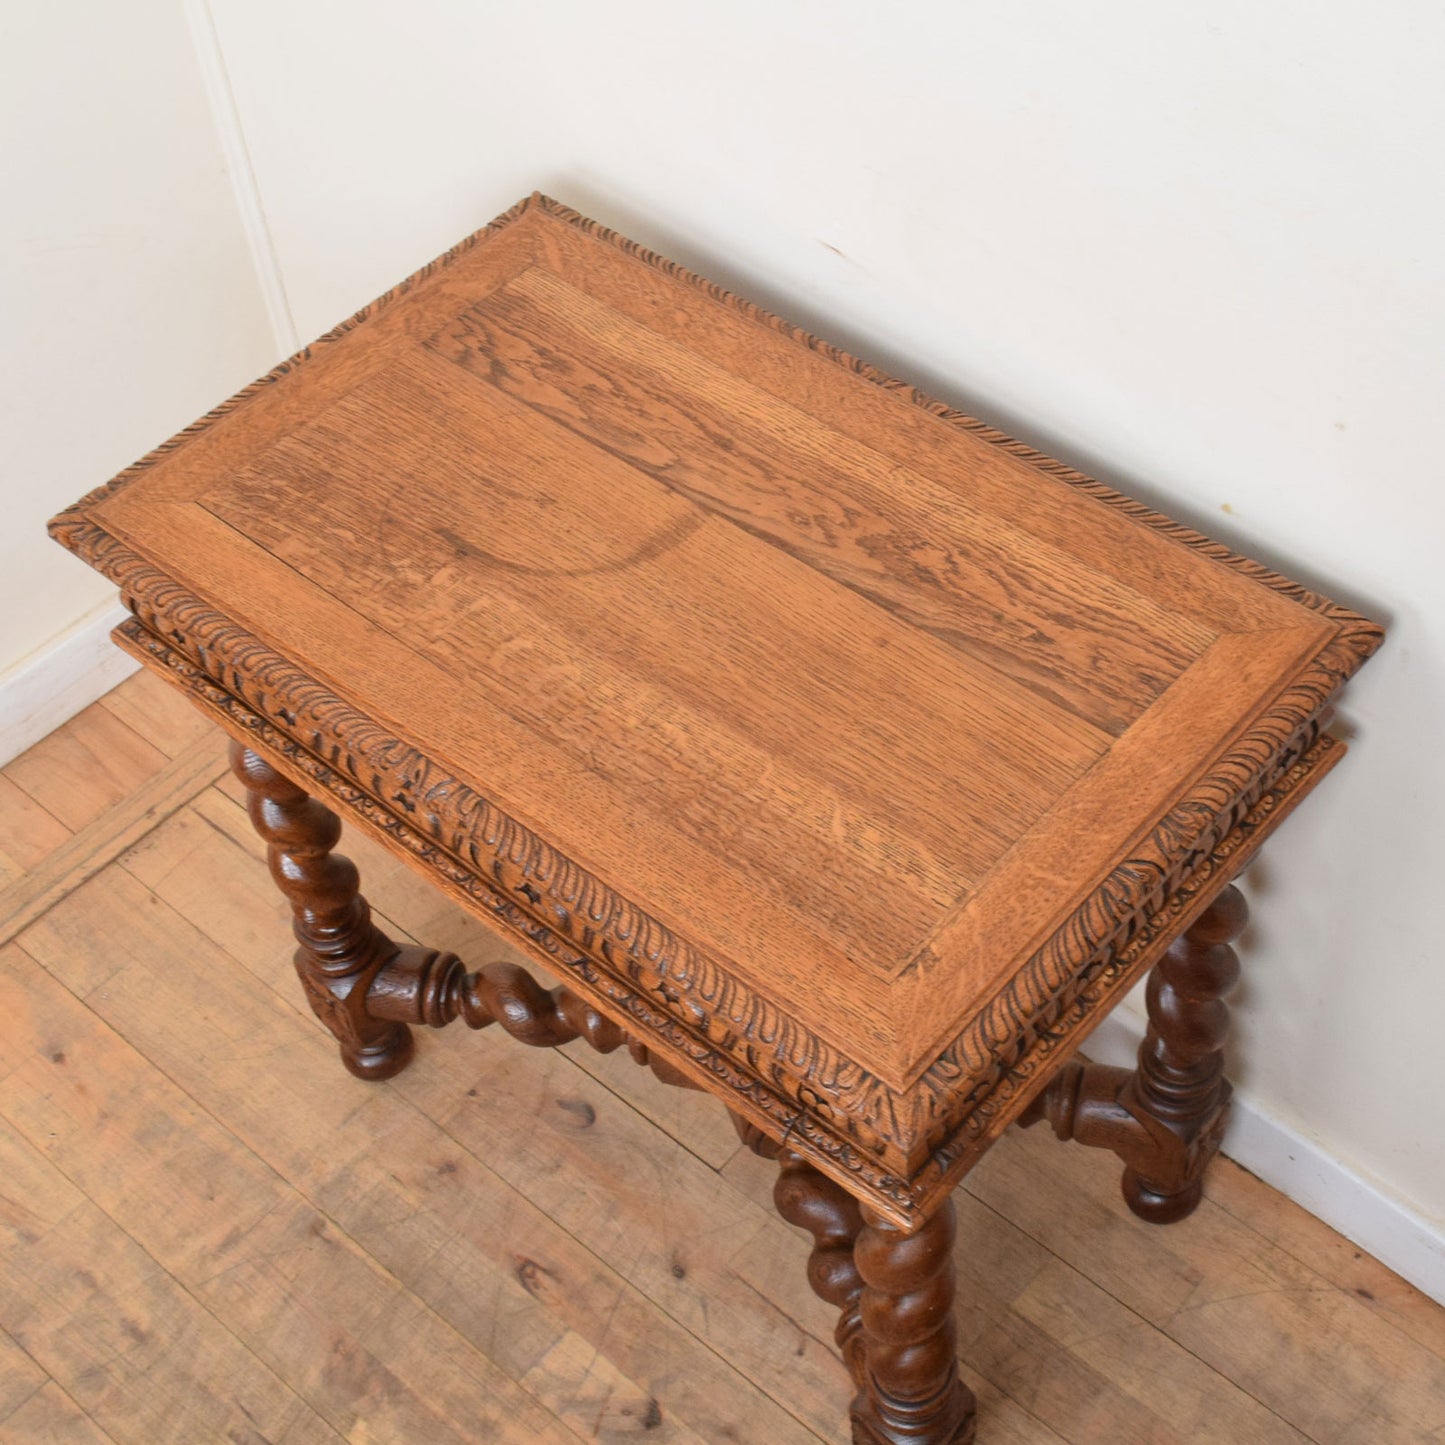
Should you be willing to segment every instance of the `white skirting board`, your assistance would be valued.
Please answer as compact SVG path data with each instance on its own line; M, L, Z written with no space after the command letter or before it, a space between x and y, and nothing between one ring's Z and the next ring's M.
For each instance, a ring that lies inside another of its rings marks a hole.
M57 638L0 673L0 766L3 766L136 671L139 665L110 641L109 632L129 615L119 601L110 601L88 613Z
M1223 1148L1226 1155L1342 1234L1436 1301L1445 1304L1445 1230L1325 1151L1320 1144L1261 1109L1254 1101L1236 1092ZM1131 1067L1143 1034L1143 1023L1126 1008L1117 1009L1091 1034L1083 1049L1089 1057L1104 1063Z

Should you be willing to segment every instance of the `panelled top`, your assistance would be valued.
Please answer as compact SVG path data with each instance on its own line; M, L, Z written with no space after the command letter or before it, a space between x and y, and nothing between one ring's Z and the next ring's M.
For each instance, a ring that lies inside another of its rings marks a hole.
M1179 856L1283 758L1333 690L1379 641L1373 625L887 379L541 198L532 199L56 521L57 536L116 578L144 619L308 748L351 747L347 766L377 798L473 866L520 868L525 906L585 908L614 951L673 957L683 1014L692 970L706 968L851 1064L903 1090L1047 948L1084 966L1098 934L1144 903L1128 871L1142 855ZM296 700L333 706L327 739Z

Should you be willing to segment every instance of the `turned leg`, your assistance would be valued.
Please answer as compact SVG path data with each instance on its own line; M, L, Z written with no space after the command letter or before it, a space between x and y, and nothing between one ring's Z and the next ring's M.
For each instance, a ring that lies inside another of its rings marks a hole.
M951 1252L955 1230L955 1210L950 1198L914 1232L906 1233L866 1206L853 1257L863 1285L858 1302L860 1388L852 1406L854 1445L963 1445L975 1438L975 1398L958 1376L956 1330L952 1311L955 1283Z
M367 1011L367 993L376 974L401 951L371 922L369 906L359 893L359 874L350 860L332 852L342 831L339 818L243 745L231 743L231 766L248 791L248 812L256 830L267 843L272 876L291 904L298 946L293 961L312 1008L337 1039L345 1066L356 1076L374 1081L396 1075L411 1059L413 1047L410 1031L403 1023L372 1018Z
M1125 1163L1122 1192L1133 1213L1150 1222L1167 1223L1186 1217L1200 1202L1204 1171L1219 1147L1228 1114L1230 1087L1223 1074L1223 1049L1230 1019L1224 997L1237 981L1240 964L1229 942L1239 936L1248 918L1244 897L1235 886L1227 885L1165 954L1151 974L1147 989L1149 1028L1133 1071L1074 1060L1062 1069L1018 1119L1024 1127L1047 1118L1058 1137L1113 1150Z
M835 1338L857 1389L852 1409L854 1445L963 1445L974 1438L976 1401L958 1376L956 1331L953 1318L954 1276L951 1253L956 1215L950 1198L914 1232L904 1232L869 1209L799 1155L779 1144L736 1114L732 1115L740 1138L756 1153L781 1164L773 1196L782 1218L807 1230L815 1240L806 1271L813 1291L840 1311Z
M1154 968L1146 990L1150 1024L1125 1103L1151 1117L1180 1142L1180 1147L1164 1150L1159 1161L1140 1161L1125 1170L1123 1185L1126 1200L1135 1213L1154 1222L1169 1222L1191 1213L1202 1196L1203 1175L1222 1138L1231 1089L1224 1075L1223 1046L1228 1035L1229 1011L1224 998L1238 980L1240 964L1230 943L1243 931L1249 914L1242 893L1228 884Z
M860 1341L861 1321L858 1307L864 1284L854 1257L855 1243L864 1225L859 1205L852 1195L814 1168L802 1155L773 1147L781 1167L774 1188L774 1201L782 1218L808 1231L815 1241L807 1263L807 1277L813 1292L840 1311L834 1336L844 1361L860 1389L864 1382Z

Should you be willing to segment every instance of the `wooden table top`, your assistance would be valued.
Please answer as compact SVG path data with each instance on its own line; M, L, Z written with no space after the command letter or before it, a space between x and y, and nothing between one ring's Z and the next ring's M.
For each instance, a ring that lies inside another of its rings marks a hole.
M554 970L571 971L776 1129L780 1120L901 1210L940 1186L1014 1113L1059 1046L1082 1034L1249 848L1341 752L1317 725L1329 698L1380 642L1375 625L894 381L544 198L533 197L54 521L54 535L116 581L136 615L124 642L191 688L232 730L283 751L305 787L338 797L449 885L521 920Z

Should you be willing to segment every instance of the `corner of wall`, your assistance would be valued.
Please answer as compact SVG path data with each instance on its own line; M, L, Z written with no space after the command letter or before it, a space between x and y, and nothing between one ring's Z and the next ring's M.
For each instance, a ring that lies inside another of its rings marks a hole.
M236 202L237 209L278 350L278 360L298 351L300 344L284 282L215 23L208 0L185 0L184 8L205 94Z

